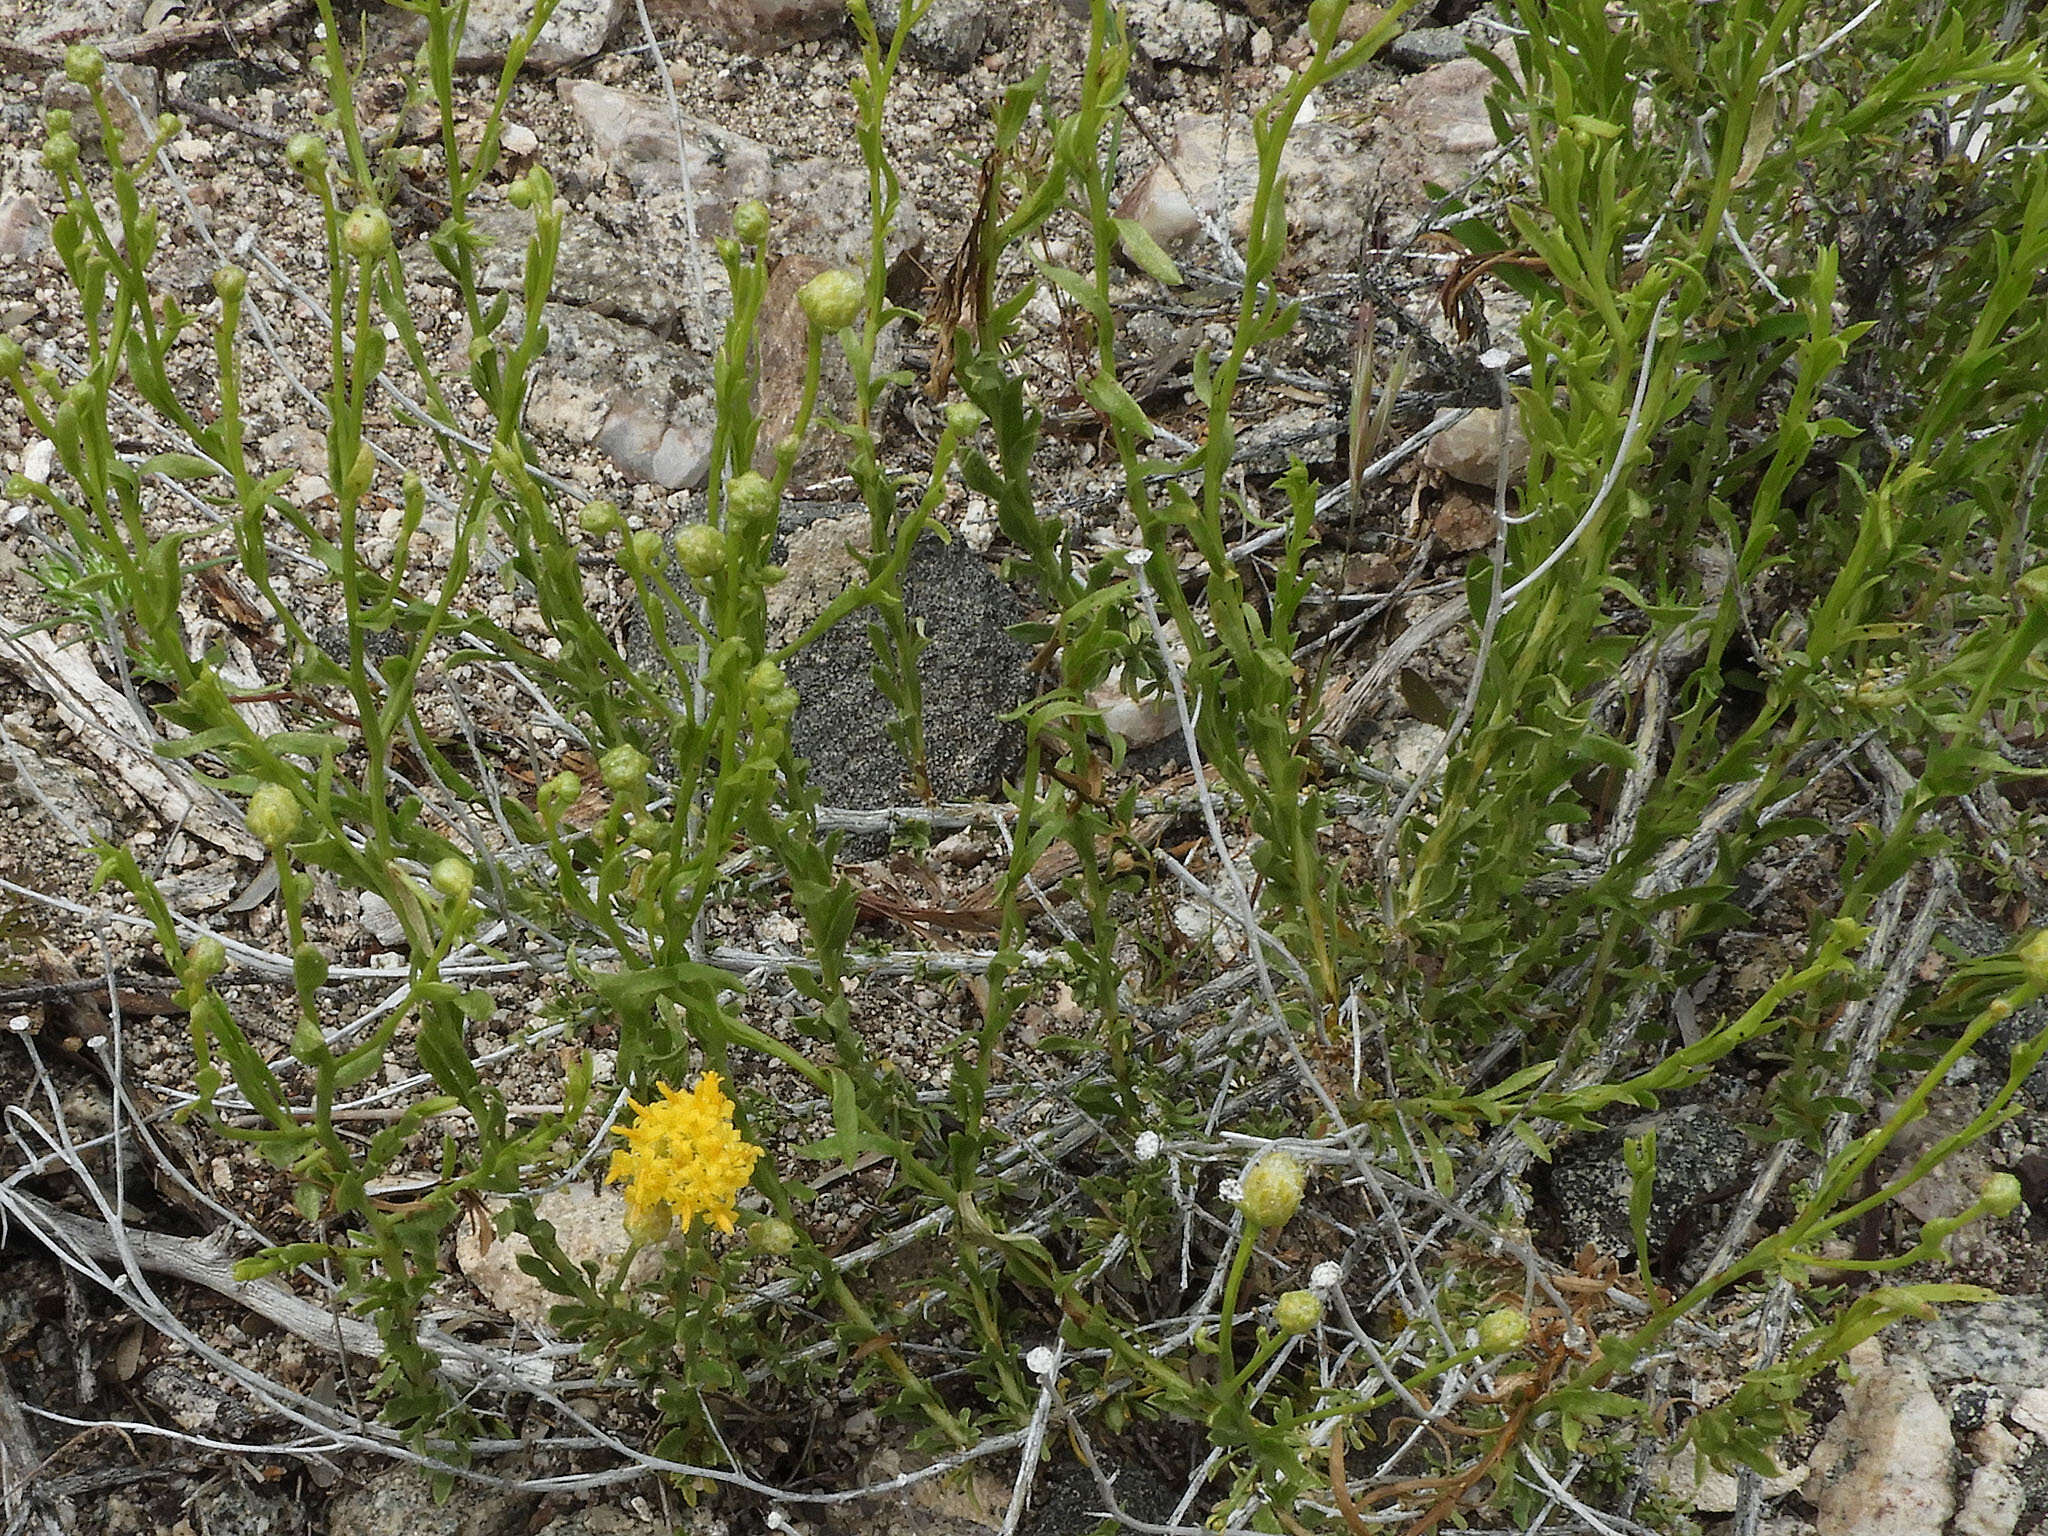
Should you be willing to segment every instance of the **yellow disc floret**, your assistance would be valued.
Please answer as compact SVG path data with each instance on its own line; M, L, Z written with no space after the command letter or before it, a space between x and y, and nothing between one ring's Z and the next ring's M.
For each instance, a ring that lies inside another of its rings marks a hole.
M735 1229L735 1196L748 1182L762 1149L742 1140L733 1124L734 1105L722 1089L717 1073L706 1072L691 1091L682 1094L660 1082L660 1099L648 1105L629 1100L635 1123L613 1131L629 1144L613 1153L606 1182L625 1183L628 1229L633 1230L650 1223L658 1208L666 1207L684 1229L700 1214L724 1233Z

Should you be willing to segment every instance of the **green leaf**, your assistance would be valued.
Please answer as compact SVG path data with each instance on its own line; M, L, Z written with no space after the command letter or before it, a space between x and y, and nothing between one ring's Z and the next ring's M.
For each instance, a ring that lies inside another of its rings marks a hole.
M1114 423L1141 440L1149 440L1154 434L1154 429L1136 399L1108 372L1098 372L1083 388L1084 399Z
M1126 255L1151 277L1169 287L1181 286L1184 280L1177 266L1142 223L1134 219L1119 217L1113 220L1119 234L1119 242Z

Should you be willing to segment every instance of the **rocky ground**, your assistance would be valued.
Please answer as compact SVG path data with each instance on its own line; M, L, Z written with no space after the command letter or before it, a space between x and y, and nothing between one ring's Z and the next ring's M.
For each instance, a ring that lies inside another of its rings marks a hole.
M151 771L113 669L26 633L94 598L41 583L47 536L26 504L1 505L0 674L0 873L18 892L0 910L25 974L0 990L16 1039L0 1043L9 1184L54 1215L0 1252L0 1529L71 1536L633 1536L671 1529L984 1532L1001 1524L1011 1467L844 1506L774 1507L744 1494L607 1478L603 1451L545 1445L490 1461L505 1486L459 1484L444 1504L414 1470L331 1444L253 1401L223 1360L331 1406L356 1388L358 1367L204 1275L221 1257L198 1241L231 1214L245 1234L291 1225L289 1181L229 1144L162 1117L191 1094L188 1038L120 900L93 887L94 839L132 847L175 903L262 953L280 947L256 850L234 819ZM573 213L546 319L555 339L527 419L551 471L580 496L611 495L638 527L687 523L710 455L710 365L722 278L708 245L745 198L769 204L783 258L770 294L759 393L771 421L792 408L803 322L793 295L813 273L866 256L866 188L851 139L853 28L829 0L662 0L642 17L622 0L567 0L512 93L500 177L481 197L487 282L517 293L524 224L503 189L529 163L551 168ZM310 4L0 0L0 328L39 355L77 354L79 315L50 252L42 109L63 99L62 44L101 42L144 121L179 112L160 185L176 206L156 276L195 306L225 254L250 267L277 329L249 401L262 460L306 506L329 494L318 417L297 383L315 375L318 217L280 150L327 109ZM1490 14L1447 0L1374 65L1327 92L1289 150L1292 286L1304 323L1247 398L1246 471L1270 476L1294 453L1336 479L1360 299L1405 312L1419 336L1416 373L1394 421L1403 434L1478 402L1468 360L1512 325L1513 308L1473 309L1462 344L1436 308L1442 254L1414 241L1434 186L1480 185L1495 166L1485 70L1464 47L1500 37ZM2035 1082L2025 1113L1916 1197L1921 1220L1967 1206L1984 1171L2019 1169L2033 1209L1957 1241L1958 1270L2012 1299L1911 1327L1867 1349L1854 1384L1814 1397L1815 1426L1772 1489L1775 1531L2009 1533L2048 1528L2048 1082ZM1175 294L1133 283L1128 339L1149 412L1168 431L1192 422L1188 361L1220 331L1229 270L1213 238L1245 218L1250 147L1240 117L1305 57L1304 7L1293 0L1130 0L1142 61L1123 205L1179 257L1191 286ZM1086 19L1060 0L941 0L909 40L888 123L905 205L888 243L892 289L917 308L969 227L992 102L1041 64L1064 93L1083 55ZM1001 574L988 508L961 494L940 515L957 538L919 554L905 596L934 639L923 660L928 729L945 799L987 796L1017 749L999 719L1035 689L1029 650L1006 633L1030 614ZM1451 425L1396 474L1362 518L1327 529L1321 623L1341 641L1389 606L1461 601L1464 557L1491 540L1497 425L1482 414ZM848 629L805 658L796 739L837 808L875 812L908 799L860 634ZM366 130L420 145L420 181L395 189L429 348L459 361L466 339L421 239L432 227L433 125L394 83L419 36L406 13L375 5L339 16L362 67L355 105ZM1734 1079L1662 1120L1654 1244L1691 1263L1760 1156L1735 1122L1755 1083ZM20 1173L65 1135L85 1141L128 1114L154 1126L153 1138L89 1154L133 1222L161 1233L154 1312L94 1283L78 1188ZM1547 1254L1627 1248L1621 1125L1568 1147L1532 1189ZM844 581L845 463L826 442L803 463L780 620L796 630ZM497 1024L472 1042L516 1103L555 1101L562 1082L549 999L477 972L503 992ZM510 1250L469 1236L451 1260L449 1328L544 1330L545 1302ZM931 1021L966 1017L972 989L877 979L863 1021L907 1073L936 1075ZM314 903L343 988L370 1012L389 983L390 917L323 890ZM953 903L1000 867L988 828L966 825L943 843L946 890L877 861L863 878L883 911ZM1051 439L1046 501L1116 540L1118 475L1078 430ZM263 678L270 632L230 573L196 583L184 621ZM446 705L448 726L515 742L552 768L572 746L509 687ZM476 131L517 5L473 6L459 112ZM1397 766L1429 732L1387 688L1350 706L1353 743ZM1022 320L1048 413L1077 410L1062 312L1042 300ZM852 1403L819 1414L807 1433L842 1438L864 1481L884 1482L910 1455ZM1047 1475L1027 1531L1066 1536L1091 1528L1095 1488L1065 1459ZM548 1210L573 1255L617 1241L617 1197L567 1184ZM1130 1508L1160 1519L1189 1469L1133 1462L1120 1485ZM768 909L720 914L717 942L748 951L788 945L790 920ZM47 476L48 451L9 400L0 403L0 469ZM927 406L905 398L886 426L897 462L915 468L937 434ZM1422 685L1453 696L1469 657L1454 635L1410 661ZM433 453L395 401L376 422L394 464ZM2004 929L1965 914L1941 938L1955 958L2000 948ZM389 1116L423 1081L398 1060L358 1109ZM1967 1120L1999 1060L1954 1087L1927 1130ZM1747 980L1727 965L1686 1006L1741 1007ZM571 1397L608 1434L643 1432L629 1405ZM110 966L121 980L118 1052L90 986ZM1709 1524L1733 1508L1733 1483L1710 1477L1688 1499ZM1686 1362L1697 1395L1742 1367L1732 1354ZM251 960L236 1003L256 1016L278 980ZM1171 744L1133 760L1163 787L1177 771ZM902 366L928 369L932 340L913 331L898 339ZM527 640L544 628L508 598L493 617ZM863 1234L857 1176L837 1211L848 1242ZM1053 992L1025 1023L1053 1031L1066 1004ZM787 1024L793 1001L764 992L761 1025ZM1019 1082L1052 1071L1024 1043L1013 1065ZM850 813L856 856L887 841ZM1373 658L1346 650L1335 694ZM55 1262L47 1234L70 1232L72 1264ZM175 1312L191 1330L181 1338L148 1321ZM1923 944L1926 978L1950 962Z

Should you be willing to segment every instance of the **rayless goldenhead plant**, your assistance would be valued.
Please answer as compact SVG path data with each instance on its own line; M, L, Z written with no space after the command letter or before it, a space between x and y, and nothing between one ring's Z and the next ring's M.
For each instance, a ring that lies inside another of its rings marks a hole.
M972 225L922 313L891 301L885 254L903 194L884 129L905 43L931 6L906 2L887 36L854 0L856 133L872 218L866 262L811 279L795 425L769 444L754 389L777 230L770 208L743 202L714 245L723 273L708 484L668 530L556 478L526 428L569 207L542 166L504 177L498 136L549 5L514 40L477 116L456 68L465 8L428 0L409 97L436 107L441 200L421 241L458 296L461 367L451 373L422 321L392 208L414 158L357 121L358 58L323 0L318 52L333 112L279 159L320 215L322 295L271 263L221 263L196 310L154 280L171 118L126 159L104 60L83 46L65 56L91 113L50 112L42 160L65 200L51 230L83 327L73 358L0 339L0 371L56 468L8 491L46 514L50 592L151 688L161 754L244 809L279 947L207 931L124 850L103 852L176 970L194 1061L183 1117L289 1173L301 1230L243 1258L241 1282L288 1282L375 1324L379 1374L360 1414L268 1385L295 1420L454 1477L551 1434L626 1468L800 1501L840 1465L770 1474L749 1413L836 1395L910 1423L935 1474L1013 1456L1012 1530L1044 1460L1071 1452L1125 1524L1112 1458L1178 1456L1185 1489L1138 1528L1363 1532L1390 1515L1417 1534L1489 1503L1518 1526L1635 1504L1645 1448L1674 1428L1719 1463L1765 1471L1810 1382L1892 1318L1985 1292L1932 1277L1958 1229L2014 1213L2010 1175L1880 1254L1841 1249L1918 1181L2007 1122L2048 1038L2020 1039L1968 1118L1899 1162L1901 1137L1966 1058L2048 989L2039 934L1929 985L1935 928L1975 875L2028 891L2029 828L2002 799L2039 727L2048 600L2030 520L2048 416L2038 289L2048 254L2047 116L2037 17L1966 0L1926 27L1916 6L1517 0L1483 36L1501 154L1481 180L1440 194L1389 275L1461 249L1441 312L1478 293L1495 333L1485 350L1418 311L1391 378L1330 380L1353 450L1404 440L1375 463L1256 469L1240 433L1319 316L1289 266L1288 140L1401 25L1313 0L1297 67L1245 120L1253 194L1200 272L1124 213L1135 47L1116 6L1095 0L1072 81L1043 68L995 96ZM890 811L908 844L969 824L1001 851L980 948L875 952L826 806L793 748L789 664L839 623L864 624L911 784L928 798L921 635L903 599L911 555L967 494L992 509L1045 676L1002 804ZM1423 759L1395 773L1350 729L1396 696L1369 657L1344 689L1315 627L1344 564L1334 536L1420 449L1404 377L1516 418L1529 461L1495 488L1492 541L1380 643L1394 673L1432 635L1471 639ZM1651 1240L1663 1130L1631 1128L1628 1252L1553 1253L1530 1234L1528 1173L1564 1140L1682 1100L1732 1064L1764 1084L1743 1116L1772 1150L1690 1270ZM856 581L793 639L772 639L767 604L806 436L839 433L869 526ZM297 367L275 351L276 295L318 316L324 495L249 454L251 370ZM447 1325L444 1250L465 1223L474 1242L513 1241L553 1303L541 1346L464 1340ZM1037 301L1051 297L1075 399L1115 477L1122 542L1058 509ZM1128 378L1132 313L1184 288L1223 339L1192 356L1182 407L1142 404ZM213 564L244 579L282 638L271 678L186 635L181 605ZM1674 1426L1668 1384L1709 1314L1754 1314L1766 1340L1724 1400ZM967 974L973 1009L942 1024L924 1084L891 1058L869 998ZM1169 709L1186 778L1161 791L1132 776L1102 700L1110 683ZM608 1256L571 1256L546 1197L576 1180L617 1185L624 1215ZM1763 925L1777 926L1770 977L1715 1018L1661 1023ZM495 745L461 701L481 677L509 685L572 754ZM501 196L529 225L517 296L482 287L478 211ZM329 888L385 913L398 971L338 964ZM766 905L795 920L794 954L722 949L717 934ZM868 1240L827 1236L827 1188L869 1175ZM493 1069L513 1056L554 1061L556 1100L517 1105ZM627 654L595 600L605 586L637 608L659 668ZM289 983L283 1040L265 1044L241 971ZM919 383L939 402L917 455L894 432ZM1159 915L1182 905L1236 943L1234 964ZM583 1396L604 1390L645 1413L595 1423ZM1023 1039L1055 988L1064 1032ZM1873 185L1915 187L1912 207L1874 207ZM202 391L177 353L211 353Z

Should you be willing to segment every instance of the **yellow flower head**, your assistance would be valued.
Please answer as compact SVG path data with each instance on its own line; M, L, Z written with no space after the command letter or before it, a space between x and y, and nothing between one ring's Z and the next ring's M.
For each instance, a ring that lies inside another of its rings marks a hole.
M700 1213L724 1233L734 1230L734 1198L749 1180L762 1149L741 1140L733 1124L734 1104L723 1091L717 1073L707 1071L689 1093L680 1093L659 1082L660 1099L650 1105L629 1101L636 1123L613 1130L629 1144L613 1153L606 1182L625 1184L628 1230L642 1230L666 1207L685 1230Z

